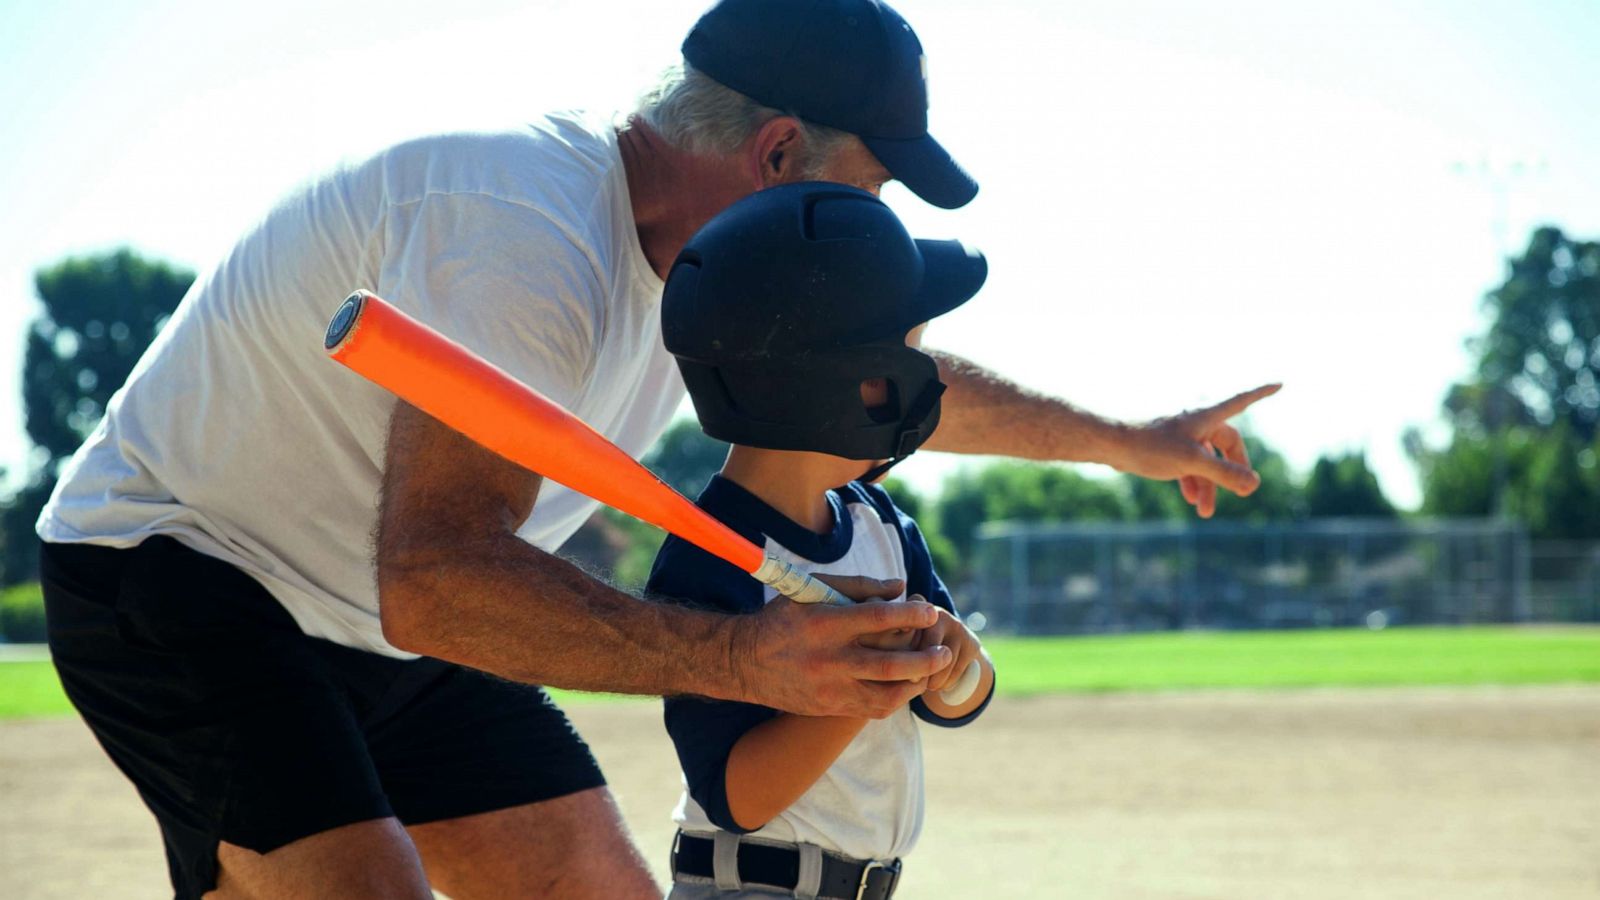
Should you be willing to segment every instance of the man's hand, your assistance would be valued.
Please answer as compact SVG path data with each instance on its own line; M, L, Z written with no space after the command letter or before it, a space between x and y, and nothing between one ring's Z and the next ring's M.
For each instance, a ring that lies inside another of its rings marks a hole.
M1253 471L1240 433L1226 421L1243 412L1254 403L1278 392L1281 384L1269 384L1239 394L1214 406L1188 411L1132 427L1120 458L1111 462L1119 470L1155 480L1178 480L1184 499L1195 507L1202 518L1210 518L1215 510L1218 484L1243 497L1253 493L1260 484L1259 476Z
M871 649L892 651L913 649L919 633L916 629L904 628L895 630L862 635L858 639L858 644ZM921 595L911 595L907 600L926 601ZM832 576L825 576L826 580Z
M804 715L884 718L926 690L929 677L949 667L953 653L943 646L920 650L876 650L863 645L860 639L902 629L921 630L936 623L938 610L920 599L910 602L885 602L869 598L898 597L904 589L903 582L831 575L818 577L843 594L861 602L849 607L798 604L777 597L756 615L733 617L732 666L738 674L743 700Z
M861 646L875 650L894 651L910 649L914 649L919 631L907 628L864 635L858 638L858 642Z

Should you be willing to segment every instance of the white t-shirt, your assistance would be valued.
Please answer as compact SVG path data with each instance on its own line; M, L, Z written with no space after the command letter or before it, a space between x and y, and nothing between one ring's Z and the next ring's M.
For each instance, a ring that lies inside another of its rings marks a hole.
M916 844L923 823L925 802L923 754L916 716L907 705L885 718L870 720L818 779L796 801L750 835L787 844L810 843L858 860L886 860L907 856ZM883 578L903 578L906 571L900 541L892 529L879 521L876 511L863 502L844 505L844 515L850 516L854 538L844 556L828 564L817 563L768 537L764 552L805 572L860 572ZM673 815L680 829L694 833L708 833L715 827L693 798L685 790ZM763 585L763 602L769 602L778 596L773 588Z
M918 698L886 718L870 720L805 793L754 832L743 829L732 818L725 773L732 749L748 732L781 713L757 705L695 697L668 697L663 716L684 773L685 788L673 817L682 831L703 836L723 829L785 844L808 843L860 860L886 860L907 855L918 840L924 813L923 760L919 722L948 727L964 726L981 714L982 707L959 719L943 719ZM954 614L950 596L933 571L930 554L920 532L881 489L853 482L828 494L835 525L825 534L812 533L734 482L719 476L710 482L698 500L701 507L776 558L808 573L839 572L906 580L907 588ZM663 596L685 598L731 613L752 613L776 597L775 590L685 541L669 535L658 555L647 590Z
M282 603L307 634L406 659L383 639L379 622L372 545L392 396L327 358L321 342L330 316L353 288L367 288L546 394L637 457L667 426L683 395L681 380L661 341L658 310L662 286L639 245L614 129L609 119L559 112L515 130L430 136L393 147L360 164L342 168L289 195L194 286L108 406L105 418L69 463L37 526L42 540L126 547L162 533L251 573ZM559 547L593 511L593 501L546 481L520 536L547 551Z

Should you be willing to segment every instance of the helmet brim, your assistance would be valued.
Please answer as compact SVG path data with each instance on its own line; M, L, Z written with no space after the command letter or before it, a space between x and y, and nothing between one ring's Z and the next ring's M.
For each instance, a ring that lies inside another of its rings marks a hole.
M987 262L982 253L961 241L916 239L916 244L923 260L923 276L912 302L919 322L926 322L960 306L973 297L982 288L987 276Z

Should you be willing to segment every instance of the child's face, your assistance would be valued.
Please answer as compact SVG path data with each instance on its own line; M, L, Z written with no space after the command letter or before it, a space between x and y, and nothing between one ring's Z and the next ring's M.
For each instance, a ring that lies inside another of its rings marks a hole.
M860 388L863 404L869 410L885 405L889 401L887 381L884 377L868 378L862 382ZM906 336L906 346L916 349L920 349L923 335L928 324L924 322L911 329Z
M889 402L889 393L887 380L881 377L865 379L861 384L860 390L863 403L868 410L883 406ZM907 333L906 340L907 347L921 349L922 338L927 326L926 321L916 326ZM880 464L885 460L877 460L870 465L866 471ZM887 472L874 479L875 483L887 477Z

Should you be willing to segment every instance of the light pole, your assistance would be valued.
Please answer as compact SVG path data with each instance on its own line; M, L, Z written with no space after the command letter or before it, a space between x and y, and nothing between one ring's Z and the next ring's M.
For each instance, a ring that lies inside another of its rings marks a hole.
M1548 161L1543 155L1533 156L1495 157L1481 155L1475 161L1457 160L1450 167L1456 175L1473 180L1487 189L1491 198L1490 228L1495 248L1505 268L1505 277L1509 278L1512 272L1509 227L1511 193L1516 185L1534 176L1542 176L1548 169ZM1491 435L1494 468L1491 498L1491 513L1497 518L1504 518L1507 474L1507 464L1503 442L1499 435ZM1487 384L1489 411L1494 427L1503 429L1508 412L1506 402L1511 372L1500 374L1500 384Z

